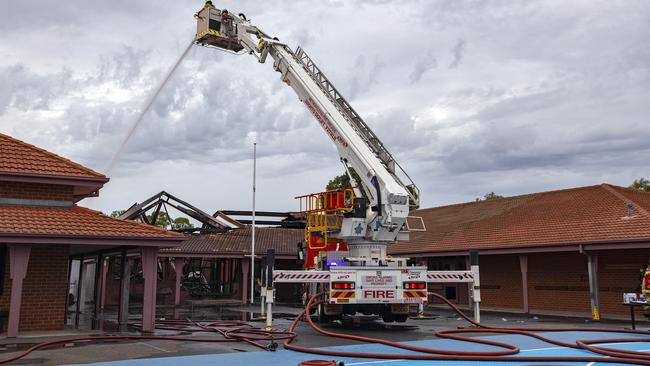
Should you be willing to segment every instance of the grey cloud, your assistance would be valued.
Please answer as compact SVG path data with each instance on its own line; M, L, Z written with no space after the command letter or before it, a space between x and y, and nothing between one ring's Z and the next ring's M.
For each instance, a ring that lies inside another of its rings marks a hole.
M247 13L261 28L295 45L309 45L309 53L423 188L423 206L471 199L491 190L504 195L608 181L622 185L647 172L648 101L650 97L649 28L650 5L646 2L590 3L447 1L396 2L381 0L359 3L339 1L313 2L278 1L274 7L259 7L256 2L223 0L226 8ZM54 4L32 1L10 2L0 16L0 129L100 170L105 165L153 89L187 41L193 26L191 16L201 4L162 0L95 2L73 0ZM160 181L191 194L198 187L194 179L221 182L222 178L249 174L239 170L249 165L251 136L258 136L261 174L275 181L266 198L271 206L286 207L283 198L321 187L328 174L341 171L333 145L268 62L260 66L249 55L236 56L196 47L164 90L129 145L114 173L112 185L139 187L144 173L156 175L147 185ZM116 192L107 187L100 205L103 209L120 196L133 195L127 201L141 200L140 190ZM229 188L235 203L249 196L236 179ZM51 35L49 43L35 49L32 40L42 39L44 29ZM462 72L433 72L440 65L452 68L462 66ZM301 178L292 190L284 180ZM157 171L173 165L181 170ZM471 58L467 54L467 41L471 41Z
M0 66L0 112L0 116L4 113L11 107L24 111L33 110L47 110L50 106L50 102L60 93L68 88L71 81L71 74L70 70L63 70L57 73L48 75L39 75L32 72L23 64L14 64L16 65Z
M113 54L100 56L100 61L99 72L97 76L98 81L110 81L118 83L121 86L128 86L140 77L142 72L144 62L147 60L147 55L151 52L148 50L137 50L130 46L122 46L122 49Z
M369 61L367 56L361 55L354 59L353 67L350 70L352 74L350 77L350 84L349 93L346 93L350 99L357 97L359 93L367 91L375 84L376 84L382 72L386 65L375 57Z
M424 74L430 70L437 68L438 64L436 59L431 51L429 51L421 57L416 61L410 74L409 75L409 79L412 84L420 81Z
M466 46L466 42L463 38L459 38L454 46L451 51L452 53L453 58L450 64L449 64L448 68L453 69L458 67L463 57L465 48Z

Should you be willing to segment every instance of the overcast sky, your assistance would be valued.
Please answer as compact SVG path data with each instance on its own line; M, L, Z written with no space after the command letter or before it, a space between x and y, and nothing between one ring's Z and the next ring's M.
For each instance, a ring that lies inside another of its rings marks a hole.
M379 136L421 188L423 207L474 200L489 191L509 195L603 183L627 185L636 177L650 177L650 1L463 1L457 0L435 1L239 1L215 1L215 6L246 14L258 27L294 47L301 45ZM220 209L251 209L252 141L258 141L258 210L297 210L294 196L322 190L328 179L342 172L334 146L269 63L260 65L249 55L238 56L194 46L135 133L99 198L81 202L109 214L164 189L210 212ZM129 130L141 107L194 36L195 22L192 16L202 5L201 1L159 0L76 0L56 1L4 0L0 14L0 131L39 146L102 172Z

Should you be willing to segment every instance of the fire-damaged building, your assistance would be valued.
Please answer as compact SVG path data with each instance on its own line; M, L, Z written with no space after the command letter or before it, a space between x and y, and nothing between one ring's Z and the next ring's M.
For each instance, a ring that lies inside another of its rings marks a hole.
M171 229L185 233L187 238L180 246L161 249L159 255L159 303L177 306L203 304L207 306L217 304L246 304L250 299L251 252L253 239L252 212L244 211L219 211L210 215L193 205L167 192L163 191L139 203L134 205L122 213L118 218L152 224L161 216L171 217L170 211L179 213L194 220L197 226L176 227L169 225ZM260 275L266 253L270 249L274 251L276 269L300 269L302 264L298 262L298 245L303 239L303 231L304 221L299 217L286 212L270 212L262 211L256 213L254 269L255 275L253 294L259 297ZM299 285L285 285L278 288L276 294L276 301L287 303L301 302ZM161 294L169 295L161 298Z

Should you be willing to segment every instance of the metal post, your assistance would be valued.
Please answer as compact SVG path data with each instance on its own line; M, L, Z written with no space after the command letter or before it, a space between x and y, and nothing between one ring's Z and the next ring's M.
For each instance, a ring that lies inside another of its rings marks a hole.
M75 329L79 328L80 321L81 303L82 289L82 285L84 266L84 255L82 254L79 259L79 272L76 291L77 298L75 312Z
M256 143L253 143L253 187L252 208L251 249L251 261L250 265L251 269L250 288L250 304L254 304L254 269L255 247L255 208L256 186Z
M111 260L111 256L105 256L102 260L101 265L98 269L101 271L100 276L100 285L98 297L99 303L98 310L99 308L98 325L98 329L103 330L103 326L105 318L105 308L106 292L108 272Z
M271 329L273 325L272 306L274 295L274 290L273 288L269 289L267 287L266 296L266 303L267 307L266 318L266 327Z
M94 277L93 299L94 303L93 312L93 317L91 323L91 329L95 330L99 330L99 315L100 311L99 308L99 304L101 280L101 276L102 268L104 261L102 254L98 254L96 257Z
M473 290L472 294L474 307L474 320L478 323L480 323L480 304L481 300L480 295L480 288L479 265L479 260L478 251L472 249L469 254L470 254L470 267L473 277Z
M120 301L119 308L118 321L121 327L125 327L128 323L129 315L130 291L131 263L126 250L123 250L121 254L121 263L120 288Z
M266 324L267 328L272 328L273 324L272 308L272 304L274 300L273 272L275 261L274 254L275 256L275 249L268 249L266 257L266 275L265 273L266 281L266 303L267 307L266 318Z
M591 310L592 316L592 320L596 321L600 320L599 293L598 284L598 259L597 254L587 254L588 264L588 273L590 296Z
M65 323L67 326L69 311L69 307L71 306L70 301L70 297L71 275L73 260L71 257L68 257L68 270L67 274L68 280L67 280L65 308L64 315Z
M266 286L267 281L266 274L267 263L266 262L266 257L261 259L260 268L260 278L261 282L260 291L260 318L263 319L266 317L266 299L267 295Z

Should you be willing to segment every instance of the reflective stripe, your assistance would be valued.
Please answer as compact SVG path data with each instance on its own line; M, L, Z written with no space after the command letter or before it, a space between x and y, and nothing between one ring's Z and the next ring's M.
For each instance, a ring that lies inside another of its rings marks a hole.
M331 293L331 297L334 298L354 298L355 296L355 292L353 291L332 291Z
M416 298L427 297L427 295L426 291L404 291L404 297L409 298Z

